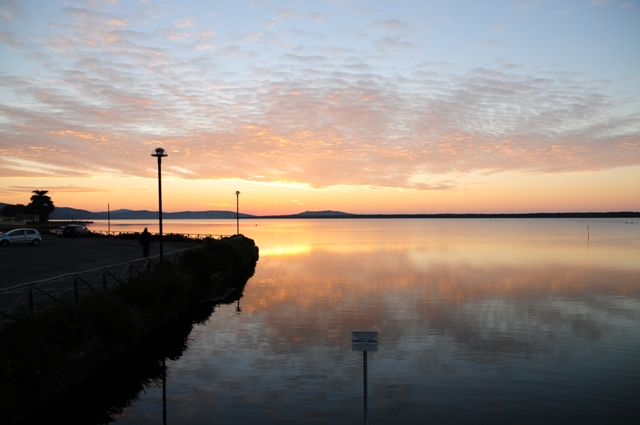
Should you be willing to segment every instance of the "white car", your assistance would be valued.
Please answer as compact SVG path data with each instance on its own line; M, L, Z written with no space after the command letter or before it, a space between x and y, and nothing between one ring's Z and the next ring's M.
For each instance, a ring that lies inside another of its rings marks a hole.
M5 247L11 244L19 244L23 243L30 244L36 246L40 245L41 241L41 236L37 229L22 228L18 228L20 229L15 229L0 235L0 246Z

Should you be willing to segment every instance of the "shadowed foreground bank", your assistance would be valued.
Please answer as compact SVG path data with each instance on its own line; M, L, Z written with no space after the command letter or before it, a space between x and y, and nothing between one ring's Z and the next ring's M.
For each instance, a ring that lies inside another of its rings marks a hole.
M179 265L169 263L134 278L111 292L86 295L78 306L63 304L39 315L22 317L18 323L6 327L0 334L0 416L9 423L28 423L55 405L58 401L106 366L126 356L134 356L153 344L154 335L164 335L167 327L178 326L176 319L200 311L191 322L201 320L202 300L222 299L227 294L238 294L254 270L259 251L250 238L228 238L211 241L201 248L187 252ZM155 379L152 372L150 379Z
M194 326L205 323L213 313L217 306L235 303L242 297L246 283L253 274L254 268L250 266L227 281L228 288L233 288L232 293L221 299L205 299L191 304L177 316L145 338L144 342L131 352L116 358L105 367L99 368L86 379L33 418L31 424L47 423L52 418L56 418L60 423L94 425L111 423L144 392L153 387L166 385L168 370L167 361L177 361L187 351L189 338ZM166 408L157 411L157 421L166 414Z

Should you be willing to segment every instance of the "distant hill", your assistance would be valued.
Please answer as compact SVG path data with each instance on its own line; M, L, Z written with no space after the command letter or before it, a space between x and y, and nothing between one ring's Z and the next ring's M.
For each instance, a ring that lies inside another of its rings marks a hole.
M110 214L110 219L158 219L158 211L120 209L109 212L104 211L102 212L93 212L85 210L66 207L56 207L55 211L51 214L50 219L55 220L66 220L70 219L79 220L104 220L108 219ZM218 211L211 210L207 211L198 211L194 212L190 211L178 212L163 212L163 219L227 219L236 218L236 212L228 211ZM240 218L249 218L254 216L247 214L239 213Z
M96 213L85 210L72 208L62 207L56 207L53 212L50 216L50 219L55 220L80 220L95 219L96 214L100 214L101 213Z
M277 217L298 218L341 218L356 217L359 215L337 211L327 210L322 211L308 211L296 214L289 215L283 216L279 216Z
M163 218L168 219L236 219L236 212L228 211L209 210L207 211L163 212ZM67 219L82 220L103 220L107 219L107 212L93 212L85 210L65 207L57 207L50 218L54 220L63 220ZM326 210L324 211L308 211L297 214L290 215L270 216L257 216L240 213L240 218L337 218L358 217L358 215L337 211ZM119 209L110 212L110 219L158 219L158 211L140 210Z
M324 210L322 211L306 211L301 213L285 215L276 215L260 216L256 216L256 218L272 219L285 218L357 218L361 216L359 214L355 214L329 210Z

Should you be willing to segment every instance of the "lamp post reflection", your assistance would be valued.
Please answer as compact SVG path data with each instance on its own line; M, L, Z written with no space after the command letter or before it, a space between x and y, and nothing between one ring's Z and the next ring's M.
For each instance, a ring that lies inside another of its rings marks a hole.
M167 424L167 409L166 388L166 379L167 375L166 370L167 370L166 365L166 359L167 358L163 357L162 362L162 393L163 415L163 425Z
M162 235L163 237L162 219L162 197L161 174L161 161L162 157L168 156L163 148L159 147L155 149L155 153L150 156L157 157L158 171L158 188L159 210L159 233L160 241L159 239L160 259L160 263L163 263L163 242Z

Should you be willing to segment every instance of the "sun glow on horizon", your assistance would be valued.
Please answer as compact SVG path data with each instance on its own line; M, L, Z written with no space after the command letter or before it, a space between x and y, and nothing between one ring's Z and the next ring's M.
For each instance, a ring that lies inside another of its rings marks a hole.
M640 190L635 182L640 180L640 167L627 167L598 173L585 173L566 175L531 175L515 173L502 173L484 176L468 176L458 180L460 187L453 190L424 190L360 186L341 186L316 189L307 186L237 180L188 180L180 178L163 178L163 208L164 212L195 211L217 209L235 211L236 203L235 191L240 190L239 204L241 213L256 215L272 215L293 214L305 211L331 210L362 214L461 213L508 213L598 211L640 211ZM157 210L157 179L98 177L87 179L58 179L42 178L20 179L2 179L5 184L0 191L0 202L26 205L33 189L48 190L56 206L83 209L95 212L106 211L108 203L112 209Z

